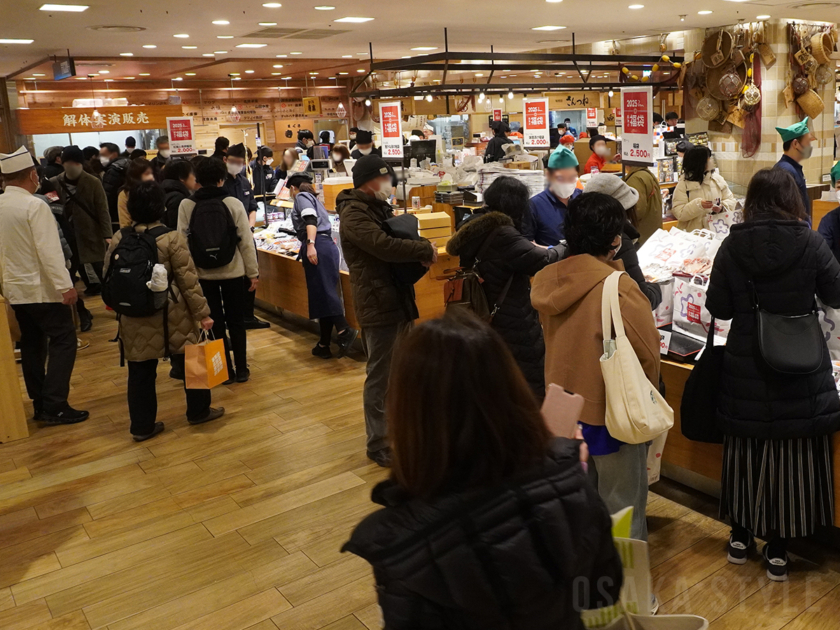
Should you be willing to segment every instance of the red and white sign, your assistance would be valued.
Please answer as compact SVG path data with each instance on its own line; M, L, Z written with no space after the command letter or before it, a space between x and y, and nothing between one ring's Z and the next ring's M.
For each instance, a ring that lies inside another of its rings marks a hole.
M404 156L401 114L401 102L390 102L388 103L380 103L380 116L382 132L382 142L381 149L383 158L401 158Z
M622 162L627 164L644 165L652 165L654 161L653 147L652 102L652 87L634 87L621 89L622 130Z
M586 108L586 128L598 127L598 112L597 108Z
M524 146L549 149L550 145L548 106L548 98L524 100Z
M615 126L623 127L622 109L623 108L619 107L614 108Z
M166 121L167 125L167 130L170 141L170 147L171 155L184 155L197 153L192 117L167 117Z
M493 109L493 120L496 121L502 121L502 109Z

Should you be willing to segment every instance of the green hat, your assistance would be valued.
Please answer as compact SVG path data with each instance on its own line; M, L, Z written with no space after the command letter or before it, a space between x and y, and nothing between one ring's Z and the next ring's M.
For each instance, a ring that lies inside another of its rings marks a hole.
M548 169L554 169L573 168L578 167L579 163L573 151L564 146L560 146L552 153L548 161Z
M837 162L832 168L830 172L831 176L832 185L836 185L836 183L840 178L840 162Z
M806 116L805 119L786 128L776 127L776 130L780 135L784 143L791 140L799 138L809 133L808 123L810 118Z

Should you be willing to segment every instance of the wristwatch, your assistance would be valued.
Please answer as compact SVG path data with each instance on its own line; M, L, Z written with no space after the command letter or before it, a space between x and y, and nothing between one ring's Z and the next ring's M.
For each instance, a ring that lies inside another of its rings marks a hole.
M315 241L311 239L307 239L307 244L315 245Z

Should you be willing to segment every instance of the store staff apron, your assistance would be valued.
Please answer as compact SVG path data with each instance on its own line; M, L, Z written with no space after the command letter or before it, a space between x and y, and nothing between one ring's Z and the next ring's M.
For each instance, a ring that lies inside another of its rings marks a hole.
M315 247L318 257L318 265L311 264L306 255L307 244L302 242L300 255L304 269L307 284L310 319L319 319L325 317L344 315L343 303L338 293L339 273L340 258L338 249L329 232L318 232L315 241Z

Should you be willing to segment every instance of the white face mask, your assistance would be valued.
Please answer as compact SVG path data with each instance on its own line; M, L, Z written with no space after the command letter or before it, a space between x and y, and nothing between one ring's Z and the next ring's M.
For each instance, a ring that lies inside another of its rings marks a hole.
M367 155L371 154L372 150L372 147L364 149L358 148L360 149L358 149L361 154L366 156Z
M63 164L66 177L71 180L77 180L81 174L83 170L82 165L78 164L71 163Z
M171 151L168 149L158 150L158 155L164 159L168 159L171 155Z
M393 189L391 182L386 182L381 184L379 190L374 193L376 198L381 201L388 201L392 195Z
M237 175L243 170L244 165L235 164L228 161L227 166L228 173L233 176Z
M269 166L273 164L273 158L268 158L267 160L266 158L265 164Z
M111 162L110 158L104 156L100 156L100 163L101 163L103 167L107 167L110 163Z
M343 161L342 155L338 153L332 153L332 159L334 163L339 163Z
M314 147L315 143L313 140L306 140L305 144L307 148L310 148Z
M549 188L554 195L561 199L569 199L576 189L576 183L564 183L553 181L549 184Z
M356 134L350 134L349 137L351 140L355 140L356 138Z

